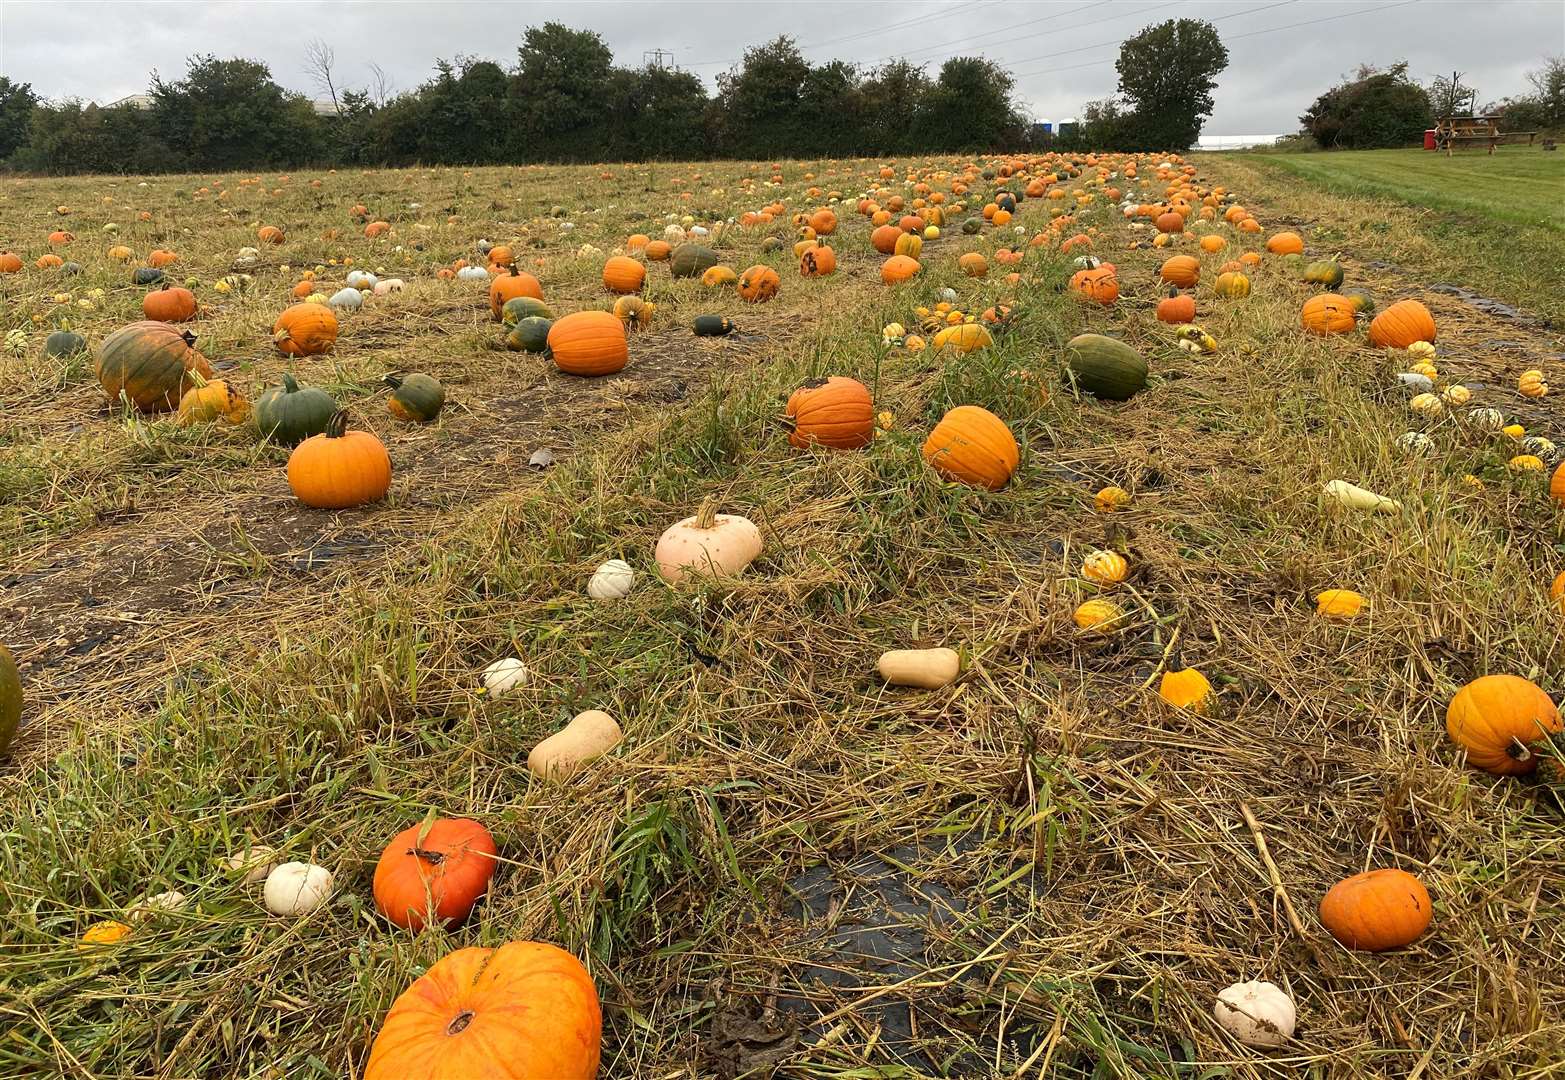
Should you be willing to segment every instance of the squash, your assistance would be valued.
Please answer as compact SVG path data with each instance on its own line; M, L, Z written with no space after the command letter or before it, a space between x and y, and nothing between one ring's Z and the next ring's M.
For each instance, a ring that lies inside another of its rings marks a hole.
M647 269L639 260L625 256L615 256L607 259L602 272L602 282L609 291L621 294L630 294L639 291L643 286ZM502 320L506 306L513 302L514 298L502 306Z
M1313 334L1324 336L1347 333L1353 330L1356 324L1358 310L1354 304L1346 298L1333 293L1321 293L1307 300L1301 310L1301 322L1305 330Z
M250 405L247 399L231 384L223 380L215 380L189 390L182 396L177 412L177 420L181 427L220 419L235 425L243 423L250 417Z
M527 769L536 776L547 779L563 779L578 771L591 761L610 751L624 739L620 725L607 713L599 710L587 710L575 716L565 728L541 741L530 752L527 759Z
M1378 348L1392 348L1405 349L1420 341L1433 343L1436 338L1436 328L1432 315L1423 304L1415 300L1403 300L1391 305L1376 315L1370 324L1368 336L1371 344Z
M83 336L62 326L62 328L51 333L45 338L44 356L54 359L66 359L87 351L87 342Z
M254 403L252 412L261 437L286 446L293 446L309 437L323 432L338 409L336 401L326 391L313 387L301 387L292 375L285 373L282 377L282 385L265 390Z
M537 298L529 296L518 296L506 301L501 310L501 320L503 324L514 325L527 318L536 317L552 320L556 317L549 305Z
M1065 351L1065 370L1068 380L1079 389L1104 400L1125 401L1147 386L1148 367L1144 359L1129 345L1116 339L1096 334L1081 334L1069 341Z
M184 393L201 379L212 378L213 371L205 357L194 349L195 335L173 329L169 324L155 321L143 321L130 324L111 334L100 343L97 354L97 376L111 402L126 400L142 413L175 409Z
M1327 482L1323 490L1328 497L1349 508L1382 513L1391 513L1401 509L1400 501L1378 494L1340 479Z
M1328 931L1346 948L1377 952L1402 947L1415 941L1429 926L1432 916L1432 905L1426 888L1415 876L1399 869L1376 869L1337 882L1325 895L1320 904L1320 920Z
M917 687L927 689L937 689L952 683L960 674L960 656L955 650L948 648L930 648L928 649L892 650L882 653L877 663L877 669L883 680L892 685Z
M338 334L338 320L329 306L313 303L298 303L284 310L273 325L273 341L279 351L287 355L298 356L316 355L332 349Z
M1249 296L1251 291L1251 283L1248 277L1242 273L1235 271L1229 271L1219 275L1214 285L1214 292L1220 297L1231 299L1243 298Z
M584 376L601 376L621 371L628 361L628 345L624 323L612 313L601 311L581 311L564 316L554 322L547 335L547 344L556 365L562 372Z
M1562 731L1561 716L1549 696L1531 681L1514 675L1498 674L1479 677L1461 688L1448 705L1446 724L1449 737L1465 749L1469 763L1494 775L1528 775L1537 769L1538 755L1533 748L1536 743Z
M695 335L700 336L724 336L735 330L735 324L727 318L719 315L706 314L697 316L693 321L692 328Z
M1112 600L1104 599L1090 599L1081 604L1073 611L1073 621L1084 636L1101 636L1117 632L1127 618L1127 612Z
M1213 691L1210 681L1197 669L1187 668L1176 671L1170 670L1163 672L1159 686L1159 697L1166 703L1176 708L1185 709L1199 715L1205 715L1210 707Z
M636 575L634 570L625 560L613 559L605 562L596 569L589 579L586 588L587 595L593 600L602 601L621 599L628 595L634 584Z
M445 392L441 383L433 377L418 372L404 376L388 375L384 377L384 382L392 391L388 399L388 409L394 417L406 421L426 424L438 417L445 403Z
M1295 1031L1297 1015L1293 1001L1282 989L1267 981L1250 981L1231 985L1220 992L1214 1007L1214 1017L1224 1029L1243 1045L1261 1049L1284 1047Z
M501 319L501 313L505 303L518 296L528 296L540 300L544 299L541 285L537 278L529 273L520 271L514 266L510 266L503 272L495 275L491 282L488 292L489 305L493 319L497 321Z
M858 449L870 443L874 433L874 409L869 391L863 384L851 378L834 376L810 382L792 392L785 406L784 421L790 427L789 444L797 448L819 445L844 450Z
M263 904L273 915L298 917L307 915L324 905L334 892L334 878L330 871L319 865L294 861L281 864L272 869L267 876L263 888Z
M1367 604L1365 598L1355 591L1344 589L1326 589L1316 596L1316 614L1327 619L1342 621L1353 619L1359 615Z
M342 509L383 500L391 486L392 465L384 444L371 432L347 429L347 413L339 411L332 418L323 432L304 440L292 451L287 464L287 477L291 491L307 506L329 509Z
M392 924L417 932L431 921L449 927L465 921L489 884L496 867L497 846L488 829L473 819L437 819L402 830L385 846L375 868L372 886L376 907Z
M736 575L744 570L762 551L762 539L758 529L749 519L742 516L716 514L716 498L709 497L702 504L697 514L686 518L669 527L660 537L655 548L655 559L660 573L667 581L678 584L692 577Z
M932 343L935 349L949 349L960 354L966 354L993 344L993 337L987 328L979 323L965 323L949 326L936 333Z
M529 316L518 321L507 334L504 340L507 350L534 353L546 352L548 348L548 336L553 325L553 319L540 316Z
M684 243L673 250L669 261L672 276L676 278L702 277L708 270L717 266L720 261L719 255L711 249L695 243Z
M526 685L530 678L530 672L524 661L516 657L502 657L487 665L480 676L483 692L492 697L503 696L518 688Z
M1019 463L1019 448L1008 426L994 414L978 406L965 405L951 409L933 429L923 445L922 454L926 462L938 473L947 479L994 491L1004 487L1009 482Z
M12 654L6 646L0 643L0 758L6 755L19 729L23 698L19 671Z
M1343 267L1333 260L1322 260L1308 264L1303 274L1303 280L1307 283L1325 286L1329 290L1335 290L1342 282L1344 278Z

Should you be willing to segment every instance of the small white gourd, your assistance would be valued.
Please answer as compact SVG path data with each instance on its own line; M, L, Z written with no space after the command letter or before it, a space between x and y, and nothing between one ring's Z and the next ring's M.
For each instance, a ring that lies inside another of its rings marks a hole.
M188 901L186 895L177 890L168 890L143 897L130 907L128 915L131 922L139 922L160 914L180 912L187 907Z
M270 847L263 845L252 845L222 860L221 865L225 872L238 878L243 884L251 884L264 880L276 864L276 852Z
M274 915L295 917L306 915L320 908L334 892L334 877L330 871L319 865L300 862L288 862L277 866L267 875L263 891L263 904Z
M586 590L590 598L600 601L620 599L628 595L634 585L635 571L624 560L614 559L606 562L599 566L590 577Z
M1265 1049L1283 1046L1293 1034L1296 1026L1296 1008L1290 997L1282 989L1268 981L1252 981L1233 984L1220 992L1214 1006L1214 1016L1218 1023L1244 1045Z
M345 287L330 297L329 302L331 307L340 309L357 310L363 305L363 294L358 290L351 287Z
M499 697L527 683L529 676L528 669L523 661L514 657L505 657L494 661L484 669L481 678L484 690L492 697Z

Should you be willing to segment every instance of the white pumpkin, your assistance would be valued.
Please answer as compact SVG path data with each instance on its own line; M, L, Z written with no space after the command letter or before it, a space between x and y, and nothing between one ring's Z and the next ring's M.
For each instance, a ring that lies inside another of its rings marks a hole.
M688 230L689 236L696 239L706 238L709 234L709 230L705 226L695 225Z
M1527 436L1522 441L1522 447L1525 452L1546 461L1552 461L1556 455L1556 445L1550 440L1540 436Z
M1214 1006L1214 1017L1220 1025L1244 1045L1262 1049L1284 1046L1296 1028L1296 1008L1290 997L1282 989L1268 981L1251 981L1233 984L1220 992Z
M665 227L663 234L663 238L670 243L676 243L684 241L686 237L685 229L676 224L672 224Z
M168 890L143 897L130 907L128 914L130 921L139 922L163 913L172 913L184 910L188 905L188 898L179 890Z
M626 561L615 559L606 562L598 567L591 576L587 585L587 592L590 598L601 601L622 599L631 591L635 578L635 571Z
M378 280L375 274L365 270L353 270L348 273L345 280L348 286L355 289L372 289Z
M263 845L251 845L222 860L221 867L227 873L238 878L243 884L251 884L264 880L276 864L276 852L270 847Z
M304 916L320 908L334 892L334 879L332 873L322 866L300 862L288 862L277 866L267 875L263 891L263 903L268 911L278 916Z
M1096 269L1101 265L1101 261L1098 257L1091 255L1082 255L1076 257L1073 261L1074 267L1078 269Z
M958 299L958 294L954 288L946 287L941 289L939 296L940 300L946 302L955 303Z
M363 304L363 295L357 288L345 287L332 295L329 300L330 307L349 310L358 310Z
M1418 394L1430 393L1434 388L1434 383L1429 377L1421 373L1410 372L1398 373L1398 379L1403 387Z
M499 697L527 683L529 676L529 671L524 662L516 657L505 657L494 661L484 669L481 678L484 690L491 696Z
M459 280L478 281L488 281L490 277L489 273L482 267L470 265L458 270L456 276Z
M400 293L405 287L404 280L396 278L378 280L373 287L374 296L385 296L392 293Z

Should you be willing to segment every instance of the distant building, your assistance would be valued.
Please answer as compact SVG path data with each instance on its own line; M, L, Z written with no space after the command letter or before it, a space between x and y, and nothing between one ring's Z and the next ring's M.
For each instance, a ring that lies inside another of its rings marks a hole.
M153 107L153 99L150 94L140 93L126 96L101 107L112 108L126 105L145 110ZM316 114L323 116L336 116L340 109L329 99L312 99L310 103Z

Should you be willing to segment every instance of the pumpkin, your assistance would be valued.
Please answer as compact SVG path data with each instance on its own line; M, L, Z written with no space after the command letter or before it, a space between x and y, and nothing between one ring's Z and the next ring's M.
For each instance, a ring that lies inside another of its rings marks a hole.
M1196 308L1193 296L1181 293L1175 293L1159 301L1156 310L1156 316L1159 321L1172 324L1192 323L1196 315Z
M891 255L895 253L897 243L903 234L901 230L894 225L886 224L874 230L871 236L871 242L876 251L885 255Z
M294 448L287 464L287 477L292 492L307 506L329 509L348 508L384 499L390 487L392 465L384 444L370 432L347 429L347 413L338 410L321 433L307 438Z
M1370 324L1368 336L1371 344L1378 348L1392 348L1405 349L1417 342L1433 342L1436 338L1436 328L1432 315L1423 304L1415 300L1402 300L1391 305L1376 315Z
M516 657L502 657L488 664L481 673L480 678L484 692L492 697L502 696L519 687L526 685L531 674L523 661Z
M1203 716L1210 706L1212 695L1212 686L1202 672L1193 668L1178 670L1165 671L1161 678L1159 686L1159 697L1166 703L1176 708L1185 709Z
M821 277L828 276L835 272L837 266L835 250L823 244L818 244L805 250L801 256L799 265L801 276L808 277Z
M1086 636L1095 636L1109 634L1117 631L1127 617L1127 613L1110 599L1092 599L1080 604L1073 612L1073 622Z
M693 243L684 243L672 251L670 258L671 275L676 278L686 278L701 277L720 262L719 255L711 249L702 245Z
M917 260L905 255L893 255L882 264L881 271L881 278L884 284L889 285L901 284L910 280L920 272L922 268Z
M528 772L545 779L564 779L577 772L587 764L611 750L624 740L621 728L612 716L599 710L587 710L575 716L566 727L538 743L529 753L527 763Z
M148 285L155 284L163 280L165 276L162 270L150 267L140 267L135 270L130 278L134 285Z
M724 265L710 267L701 277L702 285L709 288L714 288L737 283L738 275L732 268Z
M1342 282L1344 278L1343 267L1333 260L1320 260L1307 265L1303 274L1303 279L1306 283L1321 285L1330 290L1335 290Z
M1323 336L1350 332L1355 327L1357 310L1351 301L1339 295L1331 293L1323 293L1312 297L1305 302L1301 311L1301 323L1306 331Z
M112 402L126 400L141 412L167 411L176 408L184 393L200 379L209 378L214 374L206 358L193 348L195 337L187 332L181 333L165 323L153 321L131 323L105 338L98 347L96 363L98 380Z
M509 300L519 296L528 296L539 300L543 299L541 284L536 277L511 266L505 272L495 275L488 290L489 302L493 319L497 321L501 319L501 312L505 303Z
M571 374L586 376L600 376L614 373L623 369L628 361L628 345L624 323L612 313L600 311L583 311L564 316L554 322L548 333L547 345L559 370Z
M1214 1019L1240 1043L1254 1048L1267 1049L1284 1046L1294 1033L1297 1019L1295 1006L1291 998L1280 988L1269 981L1251 981L1230 985L1220 992L1214 1007Z
M764 303L775 297L780 286L780 277L775 269L763 264L757 264L749 268L741 274L737 283L739 297L749 303Z
M116 245L107 250L107 257L123 262L128 261L135 256L133 252L129 247L123 245ZM5 256L0 255L0 266L5 265ZM15 269L20 269L20 261L18 258L18 265Z
M594 1080L599 1070L602 1013L590 975L572 955L550 944L516 941L497 948L461 948L442 957L394 1001L373 1043L363 1080L451 1080L482 1077L491 1080Z
M835 212L828 208L822 208L815 211L808 219L809 227L815 231L818 236L826 236L834 233L838 225L838 220Z
M671 259L672 246L668 241L659 239L649 241L644 249L644 253L649 261L667 261Z
M509 350L539 353L546 351L548 347L548 335L553 325L553 319L540 316L529 316L518 321L506 336L504 343Z
M1014 474L1019 462L1018 444L1007 425L991 412L978 406L964 405L949 410L931 432L921 449L925 461L945 478L994 491L1004 487Z
M1119 288L1116 269L1111 265L1105 264L1094 268L1078 270L1071 277L1068 284L1070 291L1079 298L1094 301L1100 304L1107 305L1114 303L1119 297Z
M257 237L261 242L277 245L284 242L285 236L283 230L276 226L269 225L258 228Z
M332 295L327 302L328 306L334 309L356 310L362 307L363 301L363 295L358 289L351 287L345 287ZM310 302L308 296L316 294L307 294L306 302Z
M980 323L964 323L945 327L934 336L933 344L936 349L949 349L962 354L969 353L993 344L993 338L988 329Z
M250 413L250 404L243 394L224 380L215 380L189 390L181 397L177 412L178 421L181 426L221 419L231 424L239 424L248 420Z
M1281 255L1299 254L1303 252L1303 239L1293 232L1280 232L1268 238L1265 245L1268 252Z
M543 301L531 296L520 296L508 300L502 307L502 323L512 326L525 318L540 317L551 320L555 317L552 309Z
M1127 560L1117 552L1106 550L1096 550L1089 553L1084 559L1081 570L1082 576L1100 584L1116 584L1125 580L1129 569Z
M635 570L623 560L611 559L600 565L589 578L586 588L587 595L594 600L601 601L621 599L628 595L635 581Z
M919 234L911 233L903 233L897 240L893 248L893 255L902 256L916 260L922 255L923 241Z
M1534 743L1562 730L1560 715L1548 695L1531 681L1515 675L1497 674L1480 677L1462 687L1449 703L1446 720L1448 736L1466 750L1469 763L1495 775L1521 775L1533 773L1537 766L1537 755L1532 748Z
M1367 291L1360 289L1346 291L1342 294L1354 307L1357 312L1362 315L1374 311L1376 305L1374 299Z
M58 255L51 253L46 253L35 260L35 266L41 270L54 269L63 266L64 260Z
M133 928L126 923L115 920L100 920L90 925L83 933L76 946L78 950L85 950L100 946L112 945L121 942L133 932Z
M268 846L257 844L249 844L238 852L219 861L220 868L227 874L236 878L243 884L253 884L264 881L276 865L276 852Z
M1348 620L1358 616L1367 603L1363 596L1351 590L1341 589L1327 589L1316 595L1316 612L1320 617L1336 620Z
M286 373L282 377L282 385L265 390L253 405L253 414L261 437L292 447L307 438L325 431L338 406L329 393L314 387L301 388L293 376Z
M1181 214L1170 211L1159 215L1155 220L1155 226L1160 233L1169 234L1176 234L1184 232L1185 220Z
M1064 369L1068 380L1078 389L1105 400L1126 401L1147 386L1148 368L1145 360L1129 345L1116 339L1096 334L1081 334L1066 344Z
M1219 275L1214 285L1214 290L1217 295L1224 298L1234 299L1247 297L1251 290L1251 283L1248 277L1242 273L1235 271L1229 271Z
M148 293L143 300L143 312L146 319L169 323L189 321L197 315L197 304L194 294L188 289L165 284L161 289Z
M445 404L445 392L441 383L433 377L418 372L404 376L388 375L383 380L392 391L388 399L388 409L392 415L404 421L426 423L436 419Z
M1130 493L1122 488L1110 485L1103 488L1094 495L1094 507L1098 512L1111 513L1128 504L1133 500Z
M672 525L660 536L654 553L661 576L673 583L679 583L695 575L725 576L739 574L761 553L762 541L759 531L750 520L742 516L717 514L715 498L707 498L696 514Z
M373 874L373 894L377 910L395 925L417 932L432 919L445 927L464 922L489 884L495 870L497 847L491 833L479 822L462 818L438 818L399 832L384 848Z
M981 278L986 277L988 270L987 260L981 253L975 252L968 252L959 257L958 266L968 277Z
M1415 941L1429 926L1432 916L1430 897L1424 885L1413 875L1399 869L1378 869L1355 875L1338 882L1326 893L1320 904L1320 920L1328 931L1346 948L1377 952L1401 947Z
M87 351L87 342L83 336L62 326L62 328L51 333L46 337L44 345L44 356L56 359L65 359Z
M1227 245L1227 241L1221 236L1214 234L1209 234L1202 237L1199 243L1202 250L1208 253L1217 253L1222 251Z
M698 316L693 320L692 329L697 336L723 336L733 331L735 327L732 321L722 316L707 314Z
M334 878L330 871L319 865L300 862L287 862L274 867L267 875L263 888L263 904L274 915L297 917L309 914L324 905L334 891Z
M639 260L626 256L615 256L607 259L602 272L602 280L605 287L611 292L627 294L639 291L644 284L646 271L645 267ZM529 297L535 300L539 297Z
M515 262L515 254L511 245L492 245L485 254L491 265L501 267L509 267Z
M883 652L877 663L877 670L882 679L889 684L927 689L939 689L953 682L960 674L960 656L955 650L948 648L932 648L928 649L894 650Z
M789 444L802 449L815 444L838 449L858 449L868 444L874 436L874 409L869 391L863 384L852 378L833 376L806 383L791 394L785 407L784 420L790 425Z
M273 328L273 340L280 352L289 355L316 355L330 350L334 345L338 331L338 320L329 306L315 303L299 303L286 308L275 322Z
M1181 288L1193 288L1200 278L1200 263L1195 257L1187 255L1175 255L1162 262L1159 273L1162 280Z

